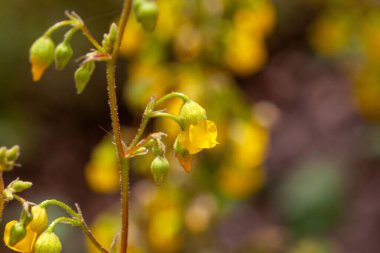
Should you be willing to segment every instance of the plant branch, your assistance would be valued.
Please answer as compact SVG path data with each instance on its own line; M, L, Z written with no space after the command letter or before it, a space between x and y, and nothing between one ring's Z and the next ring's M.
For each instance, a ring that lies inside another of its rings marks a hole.
M149 116L150 118L157 117L161 117L168 118L174 121L180 126L183 131L184 129L184 127L180 120L176 116L169 113L161 112L152 112Z
M121 228L120 239L121 239L119 252L123 253L127 251L128 239L128 204L129 182L129 172L128 159L124 159L125 155L124 145L121 138L120 127L118 112L116 91L115 70L116 62L119 55L119 51L126 24L129 17L132 3L132 0L125 0L118 27L118 33L117 40L114 46L111 60L107 62L107 82L110 112L111 112L111 116L113 132L118 154L120 170L121 192Z
M64 20L66 21L62 21L57 23L52 26L45 32L43 36L49 36L58 29L63 27L66 26L72 25L76 23L75 22L74 20Z
M109 251L108 251L99 243L91 232L89 228L83 219L82 219L79 224L80 227L84 233L86 235L96 248L97 248L103 253L109 253Z
M45 208L50 205L54 205L59 207L66 211L66 212L74 218L78 218L78 213L77 213L70 207L64 203L60 201L53 199L49 199L51 200L46 200L40 203L40 207Z
M172 98L176 98L175 97L182 99L185 102L189 101L190 99L189 97L182 93L176 92L172 92L170 93L165 95L156 101L155 106L159 106L163 103Z

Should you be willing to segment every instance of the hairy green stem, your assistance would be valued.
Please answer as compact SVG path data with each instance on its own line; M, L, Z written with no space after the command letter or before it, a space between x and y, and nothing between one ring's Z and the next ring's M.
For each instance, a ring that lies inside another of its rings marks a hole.
M59 223L63 223L68 224L75 226L79 226L79 222L76 220L71 218L65 217L60 217L56 219L55 219L49 226L46 230L48 232L53 232L55 228Z
M66 211L68 214L74 218L78 218L79 216L77 212L76 212L70 207L64 203L60 201L53 199L49 199L51 200L46 200L40 203L40 207L45 208L50 205L54 205L59 207Z
M52 26L45 32L43 36L49 36L54 32L59 29L65 26L67 26L75 24L75 21L71 20L64 20L66 21L62 21L57 23Z
M183 131L184 129L184 127L181 121L176 116L169 113L161 112L154 112L149 115L150 118L157 117L161 117L168 118L174 121L180 126Z
M190 101L190 98L184 94L182 93L176 92L172 92L170 93L165 95L159 99L155 102L155 106L159 106L163 103L172 98L176 98L175 97L182 99L185 102Z
M89 239L97 249L98 249L103 253L109 253L109 251L108 251L99 243L91 232L89 228L86 223L85 224L83 218L79 224L80 227L84 233Z

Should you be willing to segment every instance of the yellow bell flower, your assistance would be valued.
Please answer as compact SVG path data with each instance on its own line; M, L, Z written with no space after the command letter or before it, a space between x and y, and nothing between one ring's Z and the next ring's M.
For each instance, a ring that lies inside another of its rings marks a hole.
M37 235L37 233L31 229L30 225L26 227L26 233L25 237L14 245L12 247L9 243L10 239L10 234L12 227L19 221L13 220L6 224L4 234L4 238L3 238L6 245L6 246L15 251L25 253L31 253L33 252L33 248Z
M190 154L194 154L199 152L203 149L207 148L211 148L217 145L219 143L216 141L217 135L217 129L215 123L207 119L206 112L199 104L191 100L189 100L183 105L179 114L179 119L182 123L185 129L179 134L178 139L181 146Z

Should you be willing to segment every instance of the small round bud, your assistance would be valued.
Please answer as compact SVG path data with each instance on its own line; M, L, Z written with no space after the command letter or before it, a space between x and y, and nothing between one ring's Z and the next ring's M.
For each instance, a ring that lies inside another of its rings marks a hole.
M17 223L13 225L10 231L9 241L9 245L12 246L13 246L23 239L26 235L26 229L23 223L17 222Z
M33 206L31 210L33 218L29 224L30 228L35 232L39 234L40 233L46 229L48 222L48 218L47 214L46 209L38 205L37 206Z
M157 3L154 1L141 1L141 3L138 3L135 8L136 12L136 17L143 27L145 31L149 32L153 32L156 26L158 18L159 13L159 9Z
M152 175L154 180L157 185L161 185L164 181L167 174L168 174L169 168L169 164L168 160L164 157L160 156L156 156L158 157L155 157L150 166Z
M75 80L77 92L79 94L83 92L83 91L87 85L95 68L95 64L93 61L89 61L85 63L78 68L75 73Z
M69 43L64 41L57 46L55 50L55 63L56 69L61 70L65 67L71 58L73 54L73 50Z
M8 160L10 161L14 161L17 160L20 154L19 150L20 150L18 145L16 145L6 151L6 155Z
M32 67L32 76L34 81L38 81L40 79L44 72L54 60L54 51L55 47L54 43L51 39L50 37L44 36L36 40L32 46L30 50L30 60Z
M18 180L14 180L9 186L15 193L21 192L25 190L30 188L33 184L32 182Z
M206 120L207 120L206 112L204 108L202 107L197 103L191 100L185 102L181 108L178 118L182 122L186 129L187 128L188 128L190 124L196 125L200 122Z
M54 232L46 231L40 235L37 240L34 246L34 253L60 253L62 248L61 242Z

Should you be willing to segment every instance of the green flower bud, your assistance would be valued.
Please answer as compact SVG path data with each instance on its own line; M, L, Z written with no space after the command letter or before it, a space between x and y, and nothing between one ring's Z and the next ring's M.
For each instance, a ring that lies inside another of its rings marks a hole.
M102 44L104 48L107 52L111 53L117 40L118 29L116 24L114 23L112 23L109 33L104 35L104 38Z
M133 3L133 10L135 14L136 15L137 15L138 9L139 9L141 5L144 0L134 0Z
M190 124L196 125L200 122L206 120L207 120L206 112L204 108L202 107L197 103L191 100L190 100L186 102L185 102L181 108L178 118L187 129Z
M71 58L73 54L73 50L69 43L64 41L57 46L55 50L55 63L56 69L61 70L65 67Z
M169 163L168 161L165 157L161 156L156 156L152 162L150 168L151 168L151 172L154 180L157 185L160 185L164 182L165 178L168 173L169 169Z
M7 158L9 161L13 161L17 160L20 154L19 150L20 150L18 145L16 145L11 148L7 150L6 154Z
M85 63L78 68L75 73L75 80L77 92L79 94L83 92L83 91L87 85L95 68L95 64L93 61L89 61Z
M55 47L54 43L51 39L50 37L44 36L36 40L32 46L30 50L30 60L32 67L32 73L33 79L34 81L38 81L41 77L44 72L54 60L54 51Z
M9 245L13 246L14 245L23 239L26 235L26 229L22 223L18 222L12 226L10 233L9 241Z
M149 32L153 32L156 26L158 18L159 13L159 9L157 3L154 1L141 1L141 3L138 3L135 8L136 12L136 17L143 27L145 31Z
M32 182L17 180L13 180L15 181L11 182L9 186L7 187L13 190L13 192L18 193L30 188L33 184Z
M46 231L40 235L37 240L34 246L34 253L60 253L62 248L61 242L54 232Z

